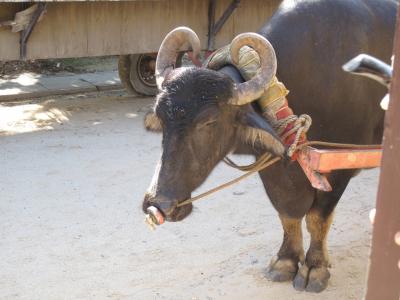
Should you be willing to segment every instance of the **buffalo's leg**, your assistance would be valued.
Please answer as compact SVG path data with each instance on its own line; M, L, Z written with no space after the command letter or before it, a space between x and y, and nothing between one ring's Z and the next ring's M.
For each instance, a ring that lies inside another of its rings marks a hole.
M325 218L322 216L318 210L311 210L306 216L307 229L311 236L310 247L306 254L305 263L302 264L294 280L294 287L299 290L305 290L311 292L320 292L326 288L330 277L330 274L328 270L329 262L326 240L333 217L333 213Z
M303 239L302 235L301 224L302 219L289 218L281 215L279 215L282 225L284 233L283 242L277 255L272 260L267 270L267 277L271 280L280 282L293 280L298 270L298 263L304 261Z
M305 290L309 292L321 292L327 287L330 276L328 269L329 263L327 244L327 239L330 227L332 223L334 214L334 210L350 179L352 173L344 171L342 171L330 176L329 180L333 187L333 192L327 193L317 191L313 205L306 215L306 221L307 229L311 236L310 245L305 258L305 263L300 268L293 282L294 286L297 290Z

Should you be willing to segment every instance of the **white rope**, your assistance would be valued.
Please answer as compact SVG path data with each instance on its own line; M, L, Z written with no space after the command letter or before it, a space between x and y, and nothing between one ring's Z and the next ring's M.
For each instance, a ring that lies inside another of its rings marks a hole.
M291 115L281 120L277 120L272 124L275 130L284 142L286 138L295 133L296 134L293 143L287 148L287 154L290 158L295 153L300 139L302 134L307 132L312 124L312 120L310 116L306 114L303 114L299 116L295 115ZM286 132L285 130L289 124L293 124L293 128Z

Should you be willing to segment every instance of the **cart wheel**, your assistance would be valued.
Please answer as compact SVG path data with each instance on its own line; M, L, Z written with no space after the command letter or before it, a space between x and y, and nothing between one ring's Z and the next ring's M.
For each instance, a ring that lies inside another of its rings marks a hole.
M122 83L130 95L131 94L137 94L153 96L157 94L158 90L156 85L155 72L156 54L134 54L132 55L120 55L118 63L118 69L120 78ZM180 67L183 55L184 54L180 54L177 59L176 67Z
M157 88L154 74L155 70L156 54L135 54L131 55L120 55L118 63L118 69L120 78L123 85L126 89L129 94L137 95L138 94L143 95L147 95L151 96L157 94Z
M130 81L133 87L137 93L144 95L148 95L152 96L157 94L157 88L155 74L156 54L135 54L130 56L131 65L130 74Z
M130 81L130 70L131 68L130 55L120 55L118 61L118 71L120 79L122 84L129 94L133 94L135 95L137 94Z

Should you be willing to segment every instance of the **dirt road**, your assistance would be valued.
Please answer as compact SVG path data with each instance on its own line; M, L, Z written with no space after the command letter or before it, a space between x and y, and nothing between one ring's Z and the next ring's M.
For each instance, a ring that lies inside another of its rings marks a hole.
M366 275L371 229L367 214L374 205L377 184L378 170L366 171L353 180L339 204L329 239L332 264L330 285L324 293L318 295L296 292L289 283L271 283L264 276L266 266L279 248L282 234L277 215L269 202L257 176L252 177L233 187L220 192L197 204L191 216L181 223L168 223L151 233L143 222L144 217L140 207L143 195L151 179L155 164L160 154L160 135L145 132L141 124L145 108L152 100L109 94L97 98L89 96L64 97L14 105L0 105L0 299L247 299L361 299ZM237 176L237 172L221 164L212 174L200 191ZM250 158L235 158L241 163Z

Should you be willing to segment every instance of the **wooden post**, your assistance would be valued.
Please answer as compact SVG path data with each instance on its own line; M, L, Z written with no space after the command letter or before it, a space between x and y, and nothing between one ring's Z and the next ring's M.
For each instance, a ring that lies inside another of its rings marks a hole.
M380 179L377 202L377 210L374 224L370 264L368 282L366 296L366 300L400 300L400 10L397 18L396 33L394 51L395 56L394 69L394 76L391 87L390 94L390 104L385 119L385 125L382 162Z

